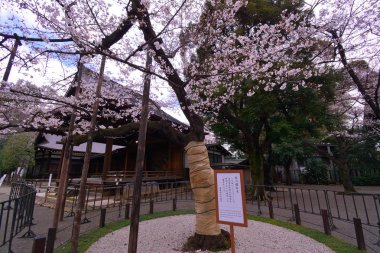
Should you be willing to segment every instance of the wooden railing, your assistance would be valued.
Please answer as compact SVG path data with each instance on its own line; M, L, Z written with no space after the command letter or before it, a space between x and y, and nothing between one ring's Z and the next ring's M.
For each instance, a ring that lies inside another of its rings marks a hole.
M182 174L177 172L169 171L143 171L143 179L155 180L162 179L177 179L182 178ZM118 181L123 181L127 179L130 179L134 177L135 173L134 171L129 171L125 172L121 171L109 171L107 174L105 181L107 182Z

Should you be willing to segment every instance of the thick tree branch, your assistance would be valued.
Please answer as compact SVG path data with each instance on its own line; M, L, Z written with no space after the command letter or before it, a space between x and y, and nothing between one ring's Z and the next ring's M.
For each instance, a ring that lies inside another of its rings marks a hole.
M372 98L367 92L364 86L359 78L348 62L347 59L344 47L343 46L339 41L340 38L335 30L331 30L329 31L332 36L332 38L336 41L337 45L338 52L340 56L342 64L346 69L355 84L365 100L372 110L374 114L377 119L380 119L380 109Z
M14 39L22 41L40 42L72 42L73 40L72 38L56 39L49 39L35 38L23 36L19 36L16 34L12 35L6 34L0 32L0 36L4 37L4 39Z
M377 108L379 108L380 109L379 101L379 97L380 81L380 70L379 68L378 76L377 85L375 91L375 101Z
M109 35L105 37L102 39L102 43L100 47L102 49L108 49L113 45L123 38L123 37L129 30L133 25L133 16L129 15L128 14L128 18L122 21L122 22L116 29L116 30Z
M149 45L154 52L153 56L155 60L160 66L165 73L169 81L169 85L171 86L177 97L180 103L181 108L185 115L189 121L191 128L191 132L193 133L192 140L204 141L204 126L203 121L200 116L190 109L191 103L187 98L186 92L184 88L185 84L179 75L177 71L173 66L169 59L168 55L163 50L162 46L158 46L153 44ZM162 43L155 32L151 23L150 17L148 11L144 5L138 0L132 0L132 8L135 12L138 19L140 23L140 29L143 33L145 41L150 42L156 41Z

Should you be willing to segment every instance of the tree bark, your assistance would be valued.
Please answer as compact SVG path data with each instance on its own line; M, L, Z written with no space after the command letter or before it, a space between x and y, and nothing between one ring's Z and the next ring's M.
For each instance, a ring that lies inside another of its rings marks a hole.
M251 173L252 183L253 181L252 197L264 200L266 197L264 185L264 158L260 148L258 145L254 145L256 146L250 148L249 153L249 164Z
M292 185L292 180L290 168L292 161L292 159L288 159L285 163L284 166L286 178L286 185Z
M268 156L264 161L264 178L265 190L270 191L274 191L273 182L273 156L272 145L270 144L267 145L267 150Z
M345 48L343 47L342 43L339 42L341 38L338 35L337 31L333 30L328 31L331 33L333 39L337 41L337 47L340 58L343 65L346 69L362 96L365 101L369 106L372 110L376 119L380 120L380 110L377 92L377 90L373 98L369 93L368 95L368 90L362 82L357 74L348 62L347 60ZM379 87L380 79L380 71L379 73L378 86L376 87Z
M350 141L345 141L344 138L338 138L338 144L339 142L338 149L335 155L331 157L331 154L330 156L333 162L338 168L338 169L340 176L340 180L343 186L346 193L351 193L356 191L354 187L350 176L348 162L348 152L349 148L352 144L351 145Z
M335 161L336 166L337 166L339 171L340 177L341 182L344 188L345 193L351 193L356 192L356 191L353 185L349 171L349 168L347 159L343 158L341 158L340 161Z
M14 43L13 47L11 51L10 57L7 65L6 70L3 77L3 81L8 81L9 76L10 74L16 54L17 50L19 45L21 45L20 41L17 38Z

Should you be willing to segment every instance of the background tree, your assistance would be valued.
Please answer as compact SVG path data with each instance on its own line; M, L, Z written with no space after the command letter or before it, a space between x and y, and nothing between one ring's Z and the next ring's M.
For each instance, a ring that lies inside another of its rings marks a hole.
M303 174L304 174L305 182L309 184L327 184L328 182L328 174L327 176L328 170L327 166L321 159L315 158L310 158L305 161L305 170Z
M310 37L310 43L307 49L294 51L290 49L283 53L286 59L278 59L278 61L268 60L265 56L271 54L271 41L260 42L265 45L258 54L262 53L264 57L255 67L259 69L257 75L245 79L238 75L234 75L228 81L240 89L230 101L223 101L219 111L215 112L216 105L212 104L213 108L207 107L206 114L210 117L210 111L219 114L214 118L210 118L210 122L214 131L230 143L236 148L243 150L248 156L254 185L264 185L264 163L270 169L272 161L272 143L279 142L280 136L285 140L284 134L293 132L293 136L301 137L300 130L317 124L317 114L322 115L326 110L321 101L317 107L318 96L312 92L312 88L318 90L319 79L311 77L311 73L306 70L311 69L313 65L313 57L314 45ZM264 25L280 26L284 15L302 15L307 13L302 11L300 3L292 6L291 1L249 1L246 7L240 9L236 17L237 23L235 28L225 28L225 32L237 36L244 35L249 36L252 31L258 30ZM219 57L219 52L212 47L206 48L202 47L198 49L198 60L207 66L210 58ZM221 101L229 90L222 86L213 94L209 94L203 90L199 91L200 96L207 102L210 100ZM287 72L282 77L283 66L287 66ZM259 188L259 195L264 196L263 188ZM261 73L270 70L273 75ZM236 41L234 47L239 48L240 44ZM290 164L291 158L287 158L286 164ZM302 23L299 19L295 25ZM305 120L312 120L305 124ZM289 38L287 33L284 38ZM303 71L297 70L303 67ZM323 95L321 90L319 95Z
M314 149L322 156L329 157L337 168L339 172L340 180L343 185L345 192L355 192L350 173L350 165L349 156L355 143L359 143L366 139L371 137L374 133L373 131L365 131L369 129L363 128L363 123L360 118L363 114L363 109L360 105L360 97L353 91L355 87L354 86L343 69L336 69L335 72L337 76L335 92L335 96L329 108L334 117L331 124L327 128L326 136L320 139L323 143L328 143L333 145L331 152L317 147Z
M369 175L373 173L374 170L379 172L380 166L380 150L379 146L380 140L380 135L373 135L369 138L365 138L365 139L354 144L350 151L349 156L350 166L351 170L356 170L359 176Z
M17 134L9 135L0 153L0 173L8 173L13 171L19 167L26 168L26 169L30 168L34 166L34 141L37 134L31 133L19 133Z
M356 87L371 112L373 119L377 122L380 118L380 103L379 99L380 79L379 59L380 29L379 22L380 2L376 0L363 1L357 0L340 1L330 0L325 0L321 1L316 1L310 5L319 6L319 13L312 18L311 22L319 28L323 38L331 43L334 53L331 58L331 61L336 61L341 65ZM368 62L367 68L358 68L357 63L360 59ZM378 74L373 75L373 72Z

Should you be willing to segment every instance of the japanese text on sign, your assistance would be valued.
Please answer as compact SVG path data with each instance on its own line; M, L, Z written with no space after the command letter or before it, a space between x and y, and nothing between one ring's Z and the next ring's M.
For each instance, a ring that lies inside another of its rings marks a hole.
M216 173L216 179L217 201L218 215L217 220L222 223L224 222L245 225L246 223L246 218L244 212L243 193L242 191L243 189L241 184L242 180L241 178L242 174L238 172L234 173L235 172L222 173L224 172L220 171Z

